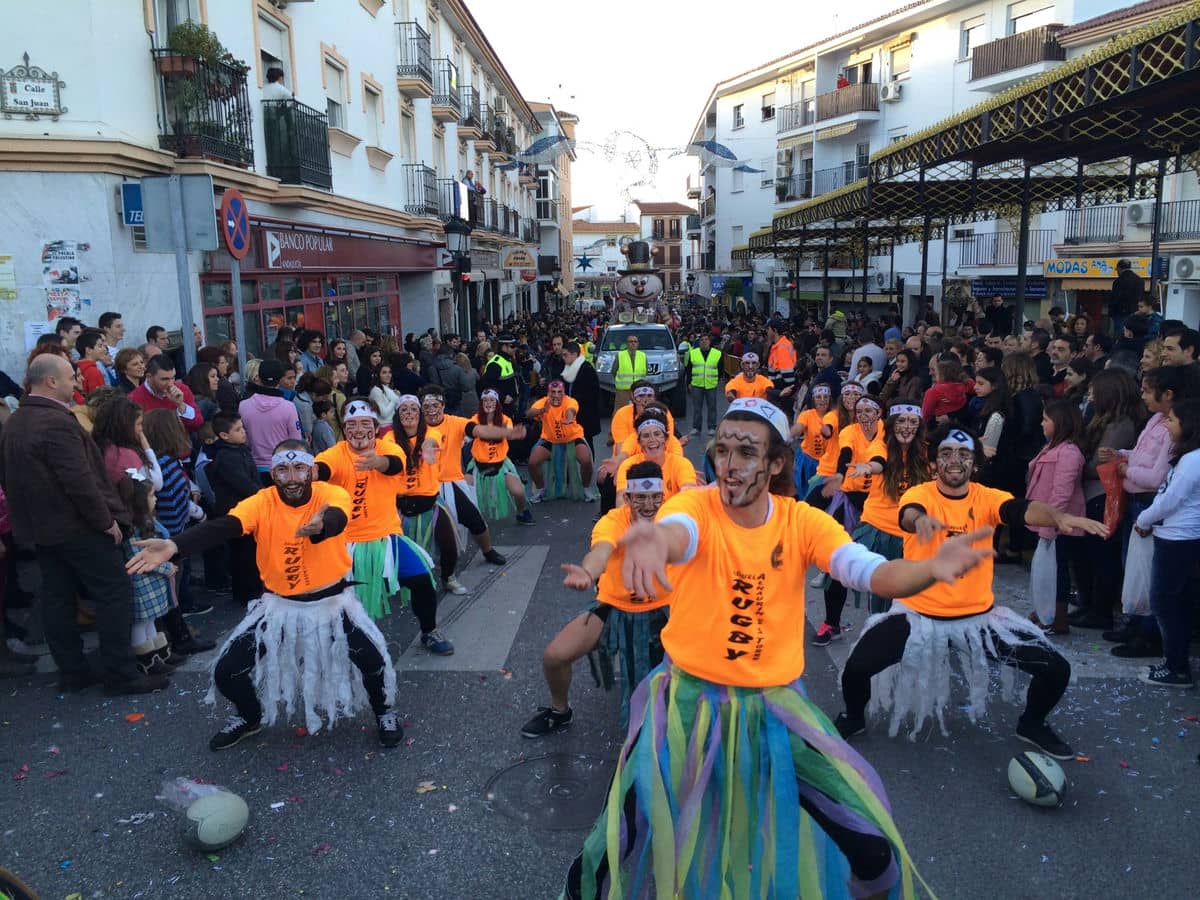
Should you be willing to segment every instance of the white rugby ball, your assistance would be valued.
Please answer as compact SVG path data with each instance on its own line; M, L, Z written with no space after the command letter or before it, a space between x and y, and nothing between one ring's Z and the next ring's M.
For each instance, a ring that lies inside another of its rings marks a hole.
M1057 807L1062 805L1064 799L1066 778L1062 767L1052 758L1042 753L1031 751L1025 751L1012 758L1008 767L1008 780L1010 787L1017 796L1031 804L1046 807Z
M249 813L247 805L239 796L224 791L220 791L197 799L187 808L184 840L194 848L205 851L217 850L230 845L240 837L248 823Z

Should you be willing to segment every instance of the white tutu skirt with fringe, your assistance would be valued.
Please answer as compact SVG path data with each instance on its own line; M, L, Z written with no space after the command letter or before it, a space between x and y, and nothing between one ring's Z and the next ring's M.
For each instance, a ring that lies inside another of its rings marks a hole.
M327 725L331 729L339 718L351 718L370 703L359 671L351 659L343 616L370 640L384 660L384 690L389 707L395 701L396 677L385 639L357 599L353 586L347 586L341 593L317 601L299 602L268 592L250 604L246 615L224 642L218 660L235 640L250 631L256 635L257 662L253 674L254 687L263 709L263 723L269 726L279 720L281 706L289 721L302 708L307 731L314 734ZM204 699L211 704L216 702L215 682Z
M871 698L867 712L869 716L890 716L888 735L896 737L903 723L911 719L910 739L914 739L931 717L935 718L943 735L948 735L943 716L951 698L952 660L967 690L966 712L972 724L985 714L990 690L990 663L1000 657L997 641L1012 647L1034 644L1050 647L1041 629L1009 608L997 605L985 613L958 619L937 619L917 613L895 600L890 611L869 617L863 627L862 635L889 616L902 615L907 617L910 630L901 661L872 677ZM1020 702L1016 668L1002 664L999 668L1000 696L1004 701Z

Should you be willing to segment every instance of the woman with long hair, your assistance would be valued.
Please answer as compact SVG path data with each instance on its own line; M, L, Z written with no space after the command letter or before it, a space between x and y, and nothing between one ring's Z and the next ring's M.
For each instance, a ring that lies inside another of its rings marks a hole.
M143 431L143 410L122 394L110 398L98 406L95 413L92 435L103 456L106 472L113 483L118 483L131 469L142 474L155 490L161 490L163 479L156 453L151 447Z
M518 524L532 525L534 521L522 481L514 465L508 457L508 439L486 440L477 437L470 443L471 457L466 472L474 484L480 511L488 521L504 520L515 512ZM503 413L499 393L490 389L483 392L474 420L477 424L508 428L514 427L511 419Z
M217 393L219 386L219 375L217 367L213 363L203 362L198 362L191 369L184 380L185 384L190 388L195 398L199 410L205 421L211 421L220 409L217 399Z
M400 395L393 386L393 373L390 365L384 364L377 367L374 372L372 385L369 389L368 394L370 400L379 413L381 422L391 423L394 418L400 399Z
M924 394L921 378L920 363L915 353L908 349L902 349L896 354L893 370L884 384L880 396L880 403L886 409L896 404L911 404L920 405Z
M1083 475L1083 488L1088 518L1099 521L1104 519L1106 493L1097 467L1115 458L1119 451L1132 449L1147 417L1138 386L1132 375L1122 370L1109 368L1097 373L1091 383L1093 415L1086 428L1081 442L1086 460ZM1075 573L1080 608L1069 620L1071 625L1087 628L1112 629L1114 607L1118 604L1123 577L1123 562L1120 552L1120 534L1112 544L1099 537L1086 535L1081 539Z
M1066 386L1062 398L1074 403L1079 407L1084 426L1089 423L1093 412L1090 399L1090 384L1096 370L1090 360L1083 356L1076 356L1069 362L1063 379Z
M469 358L465 353L460 352L454 355L453 362L462 370L464 386L461 393L459 408L459 415L469 418L475 415L478 409L480 400L478 390L479 373L474 369Z
M386 358L381 347L371 347L366 358L359 367L354 379L357 395L362 396L367 396L376 384L380 369ZM392 415L383 416L381 421L390 422Z
M1035 364L1027 353L1015 352L1005 356L1001 366L1001 371L1008 384L1011 398L1011 414L1006 421L1001 441L1006 453L997 455L1012 459L1011 466L1004 466L1003 482L997 479L993 486L1007 491L1015 497L1026 496L1028 466L1046 441L1041 427L1042 403ZM1023 553L1032 546L1031 534L1025 529L1006 529L1008 536L1008 551L998 554L997 560L1002 563L1020 563L1023 559Z
M825 496L822 489L826 481L837 474L839 455L839 433L856 422L855 409L858 399L864 396L865 392L862 386L855 382L847 382L842 385L837 405L831 415L827 414L823 421L822 434L826 441L824 454L818 461L816 473L803 489L806 502L823 510L828 507L832 496ZM802 489L797 485L798 494Z
M117 373L117 386L123 393L128 394L141 385L145 377L146 359L141 350L134 348L124 348L118 352L114 360L114 368Z

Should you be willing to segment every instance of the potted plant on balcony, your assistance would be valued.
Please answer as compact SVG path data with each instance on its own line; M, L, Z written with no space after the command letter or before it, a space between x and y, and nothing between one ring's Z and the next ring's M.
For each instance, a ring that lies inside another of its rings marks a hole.
M249 67L245 62L234 57L221 43L217 36L205 25L188 20L175 27L168 37L167 46L173 53L168 56L160 56L157 61L159 72L165 75L195 75L202 61L210 70L206 88L215 96L227 96L237 87L244 83Z
M789 191L787 180L780 180L776 182L776 191L777 201L781 202L787 200Z

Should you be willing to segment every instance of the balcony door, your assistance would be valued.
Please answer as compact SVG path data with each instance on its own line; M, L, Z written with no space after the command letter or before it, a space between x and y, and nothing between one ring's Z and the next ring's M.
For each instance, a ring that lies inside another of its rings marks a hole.
M161 47L166 47L170 33L177 26L186 22L200 22L200 0L156 0L154 7L155 14L156 46Z

